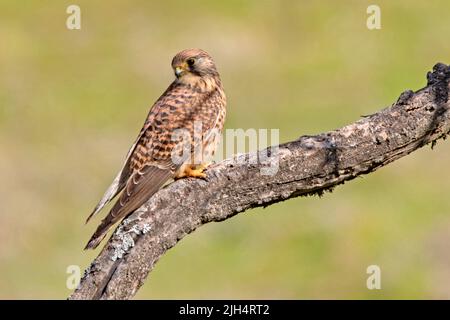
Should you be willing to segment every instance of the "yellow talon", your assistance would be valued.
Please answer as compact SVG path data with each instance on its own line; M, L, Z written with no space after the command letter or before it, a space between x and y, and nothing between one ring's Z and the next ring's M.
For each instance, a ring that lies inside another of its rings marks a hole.
M204 163L206 164L194 165L188 165L183 169L185 170L180 171L176 178L190 177L199 178L206 178L206 174L203 171L211 164L209 163Z
M195 168L197 169L192 169L190 168L185 171L187 177L204 178L206 177L206 175L203 171L206 169L202 166L203 167Z

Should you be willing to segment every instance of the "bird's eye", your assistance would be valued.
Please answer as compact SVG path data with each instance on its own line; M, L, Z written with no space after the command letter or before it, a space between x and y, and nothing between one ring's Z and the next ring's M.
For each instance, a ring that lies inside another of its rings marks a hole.
M188 58L190 59L186 59L188 60L186 61L189 67L192 67L195 63L195 59L193 58Z

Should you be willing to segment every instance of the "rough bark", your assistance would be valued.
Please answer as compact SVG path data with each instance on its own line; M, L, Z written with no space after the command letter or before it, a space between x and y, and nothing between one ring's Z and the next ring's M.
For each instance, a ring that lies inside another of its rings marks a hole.
M159 258L185 236L204 224L214 221L218 222L255 207L266 206L295 197L322 193L357 176L370 173L381 167L447 135L450 131L450 115L449 90L450 66L438 64L427 74L428 86L415 92L408 90L401 94L397 102L389 107L342 128L314 136L302 136L297 140L279 145L278 150L271 149L270 161L278 161L279 169L272 175L268 175L260 170L268 164L254 163L257 156L264 156L267 150L237 156L214 165L207 170L208 181L197 179L181 179L164 188L152 197L139 209L122 222L104 248L86 271L78 287L68 299L128 299L134 296Z

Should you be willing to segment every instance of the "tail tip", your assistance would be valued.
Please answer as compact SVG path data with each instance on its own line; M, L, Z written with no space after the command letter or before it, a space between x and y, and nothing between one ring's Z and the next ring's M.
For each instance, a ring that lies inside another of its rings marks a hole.
M100 242L101 242L102 238L96 238L92 237L89 241L84 248L84 250L95 249L96 249Z

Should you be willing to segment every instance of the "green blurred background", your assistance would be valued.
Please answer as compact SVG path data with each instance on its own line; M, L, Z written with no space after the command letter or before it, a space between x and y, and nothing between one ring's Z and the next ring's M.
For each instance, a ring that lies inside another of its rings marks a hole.
M226 128L280 128L281 142L341 127L393 103L402 91L426 86L425 74L438 61L450 63L450 1L375 1L381 7L382 29L370 31L366 26L368 1L206 1L44 1L11 1L0 2L0 298L66 298L72 291L66 288L67 265L80 265L83 270L98 253L81 251L100 219L85 227L84 220L117 172L151 105L173 79L170 62L173 55L184 48L200 47L210 52L218 64L229 100ZM135 298L357 298L450 298L450 202L448 197L450 142L440 142L433 151L426 147L374 173L351 182L322 197L298 198L263 209L252 210L220 223L206 225L184 239L161 259ZM75 3L81 7L82 30L66 29L66 7ZM382 274L382 290L366 289L366 267L379 264Z

